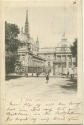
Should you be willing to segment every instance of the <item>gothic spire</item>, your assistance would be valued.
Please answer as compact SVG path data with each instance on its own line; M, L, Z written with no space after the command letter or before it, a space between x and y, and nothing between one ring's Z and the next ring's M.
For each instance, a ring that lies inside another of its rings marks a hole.
M26 10L26 15L25 28L25 33L28 38L30 38L29 30L29 26L28 17L28 10Z
M39 50L39 44L38 35L37 38L36 43L37 49L38 52Z
M38 35L37 37L37 42L38 40Z
M21 27L21 34L23 34L23 27Z
M26 10L26 22L28 22L28 10Z

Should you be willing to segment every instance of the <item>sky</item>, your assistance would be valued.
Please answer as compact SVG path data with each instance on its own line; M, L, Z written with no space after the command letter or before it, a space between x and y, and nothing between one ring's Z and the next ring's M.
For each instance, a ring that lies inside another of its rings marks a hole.
M68 42L73 42L76 37L77 39L77 6L74 4L73 6L73 2L74 1L70 0L70 2L66 3L57 4L53 6L29 6L23 7L25 6L15 7L17 6L11 7L7 7L5 13L5 20L10 23L15 23L21 30L21 27L24 27L25 23L26 15L26 11L28 8L28 14L29 28L30 36L35 40L37 39L37 35L40 43L40 47L53 47L55 46L60 42L63 35L65 32L65 35L68 40Z

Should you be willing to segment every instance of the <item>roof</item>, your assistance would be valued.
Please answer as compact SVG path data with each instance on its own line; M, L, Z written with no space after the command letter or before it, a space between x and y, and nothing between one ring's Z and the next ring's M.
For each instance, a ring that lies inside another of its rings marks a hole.
M41 48L38 53L71 53L70 47L55 47L53 48Z
M46 61L46 59L42 57L31 52L28 53L33 56L33 57L38 59L41 60Z

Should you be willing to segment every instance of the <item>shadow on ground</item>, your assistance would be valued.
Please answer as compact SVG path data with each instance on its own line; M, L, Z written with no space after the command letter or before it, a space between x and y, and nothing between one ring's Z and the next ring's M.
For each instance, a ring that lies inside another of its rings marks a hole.
M5 80L17 79L23 76L9 76L11 75L7 76L6 75Z
M72 79L68 79L67 82L67 84L65 85L60 85L60 87L65 89L68 90L75 90L76 92L77 88L77 79L73 79L72 81Z

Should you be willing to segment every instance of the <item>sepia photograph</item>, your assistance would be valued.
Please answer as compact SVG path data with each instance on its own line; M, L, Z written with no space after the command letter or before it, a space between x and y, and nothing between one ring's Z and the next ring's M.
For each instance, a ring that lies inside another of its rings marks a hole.
M80 54L82 50L81 48L82 42L79 36L80 36L81 24L80 26L81 20L81 1L77 0L59 0L59 2L54 2L56 1L51 2L45 0L43 3L43 1L21 2L22 3L16 2L4 2L2 5L4 6L3 10L4 16L4 30L5 34L4 38L5 62L5 80L4 84L5 88L5 95L3 100L4 106L5 104L4 113L5 117L1 119L7 124L65 124L78 124L82 123L81 110L81 98L78 94L81 84L80 85L81 73L81 63L82 57Z
M77 35L77 7L76 2L72 2L70 7L62 6L64 7L44 7L38 8L32 7L34 8L17 8L9 9L7 18L5 22L5 62L6 80L8 84L8 88L10 89L10 84L13 88L12 89L17 92L18 90L21 91L25 91L25 95L27 93L31 94L33 90L34 95L39 96L39 95L47 97L48 95L59 94L75 94L77 91L77 44L78 40ZM14 86L16 85L15 89L13 86L13 82L14 82Z

